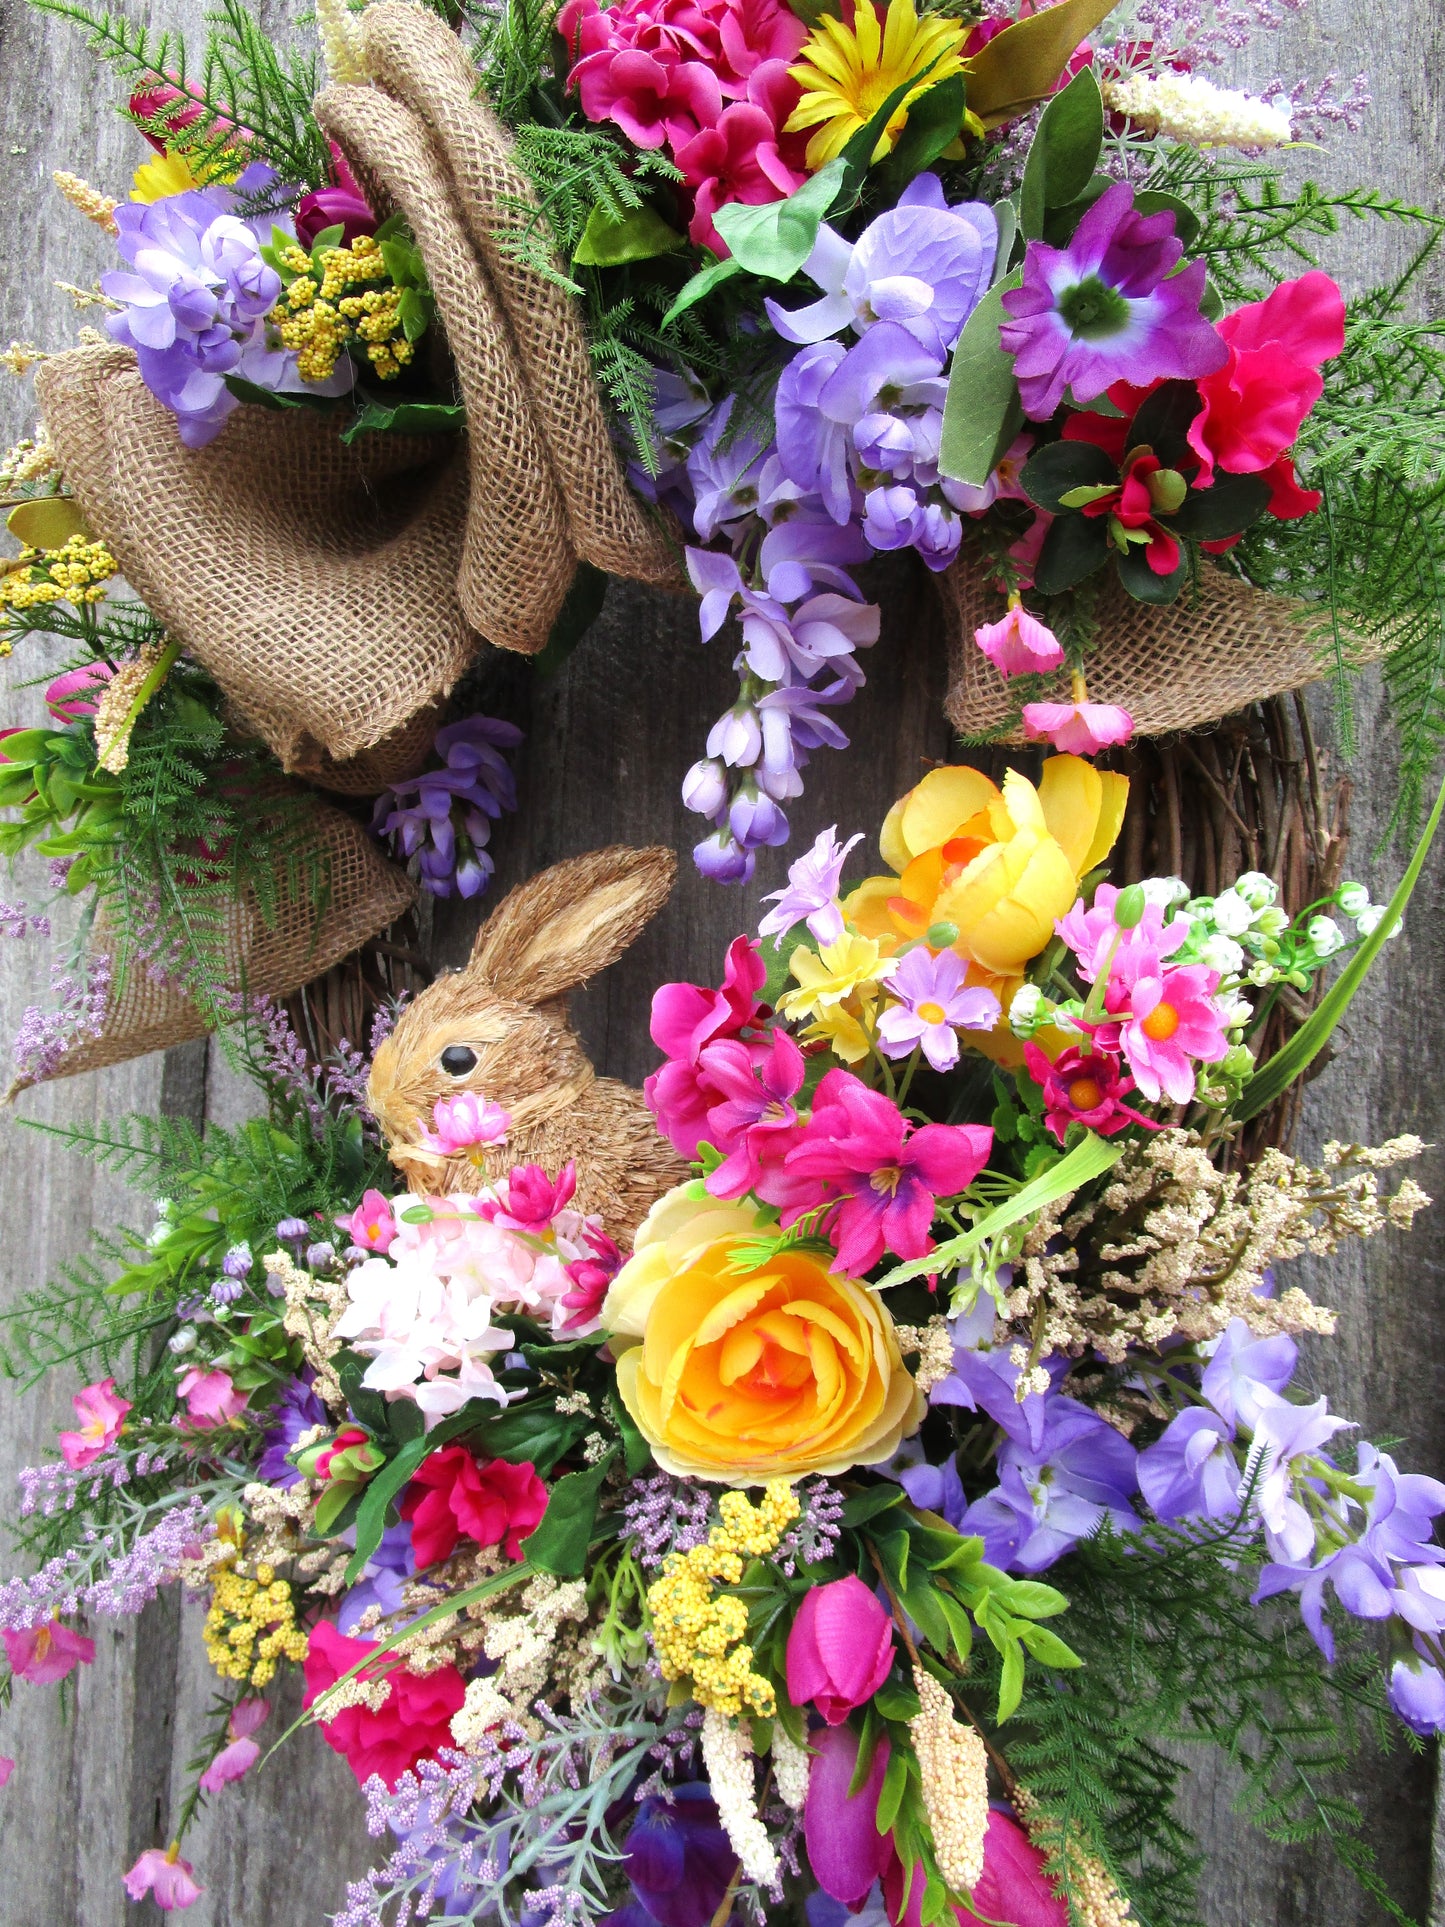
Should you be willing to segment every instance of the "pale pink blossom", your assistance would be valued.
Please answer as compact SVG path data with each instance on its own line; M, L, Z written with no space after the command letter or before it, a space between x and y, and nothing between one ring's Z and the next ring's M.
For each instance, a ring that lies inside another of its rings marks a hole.
M1038 702L1024 705L1022 715L1026 735L1032 740L1046 740L1059 752L1090 757L1105 747L1129 741L1134 729L1133 719L1129 712L1119 706L1080 701L1065 703Z
M144 1851L123 1878L125 1890L132 1901L140 1901L149 1895L161 1911L182 1910L191 1906L201 1897L203 1890L195 1881L191 1864L180 1858L178 1845L173 1845L169 1851L153 1848Z
M511 1116L505 1109L473 1092L463 1092L452 1098L438 1100L433 1111L434 1132L422 1132L421 1144L429 1150L448 1156L482 1147L492 1147L504 1141L511 1126Z
M15 1676L37 1684L53 1684L65 1678L79 1665L92 1665L95 1654L95 1641L54 1619L49 1624L18 1630L4 1629L3 1639L11 1670Z
M195 1366L184 1373L177 1386L177 1396L185 1402L190 1422L198 1428L207 1429L229 1423L245 1410L248 1394L236 1388L229 1374L222 1369L204 1370Z
M1229 1049L1220 1009L1212 994L1220 983L1218 973L1201 965L1169 967L1149 943L1122 944L1112 964L1104 1003L1112 1021L1096 1028L1096 1040L1103 1049L1122 1051L1142 1096L1155 1103L1165 1096L1173 1103L1186 1103L1195 1096L1196 1062L1218 1063Z
M353 1243L362 1249L386 1253L398 1233L390 1202L377 1189L366 1189L360 1204L351 1213L335 1218L335 1224L349 1234Z
M1026 673L1042 673L1055 669L1064 661L1064 651L1051 629L1014 600L1000 621L977 627L974 637L976 644L997 670L1006 678Z
M132 1409L130 1402L116 1394L114 1378L108 1378L83 1388L72 1401L80 1425L76 1431L62 1431L59 1435L60 1450L65 1463L73 1469L82 1469L99 1457L113 1444L120 1433L125 1416Z
M260 1746L252 1736L266 1718L270 1709L266 1699L247 1699L240 1700L232 1711L227 1727L228 1744L220 1751L200 1778L199 1786L208 1793L218 1792L224 1785L240 1779L254 1765L260 1754Z

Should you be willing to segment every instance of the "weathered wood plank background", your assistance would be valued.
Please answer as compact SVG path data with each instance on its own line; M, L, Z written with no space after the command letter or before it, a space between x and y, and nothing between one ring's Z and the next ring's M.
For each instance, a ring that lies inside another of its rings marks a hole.
M0 1802L0 1920L8 1927L112 1927L158 1916L127 1904L118 1877L140 1849L161 1840L209 1687L194 1615L164 1600L134 1625L101 1629L96 1665L81 1674L73 1715L62 1721L53 1692L22 1685L0 1724L0 1748L20 1763ZM675 789L707 722L729 698L726 657L699 652L689 607L614 585L602 620L557 681L539 688L527 666L500 660L488 674L490 703L526 726L520 814L499 837L502 887L554 859L610 840L690 842ZM138 157L136 136L110 111L111 92L75 35L7 0L0 7L0 333L55 348L82 322L55 282L87 284L110 262L109 243L63 204L49 183L52 168L70 168L119 193ZM194 1927L318 1927L371 1854L347 1768L308 1732L264 1772L216 1801L188 1842L208 1887ZM1340 1338L1311 1364L1320 1388L1375 1436L1397 1436L1410 1466L1445 1469L1440 1359L1445 1355L1445 1206L1409 1240L1385 1238L1305 1280L1342 1313ZM1249 78L1369 69L1376 101L1361 142L1341 137L1310 164L1334 181L1368 177L1411 201L1438 199L1445 13L1436 1L1301 0L1281 36L1252 50ZM1445 874L1437 861L1423 883L1410 923L1352 1013L1348 1051L1311 1090L1306 1132L1374 1141L1404 1128L1445 1144L1445 966L1439 954ZM949 742L939 709L944 665L901 576L845 757L819 760L795 819L798 844L822 826L867 827ZM1320 1848L1276 1849L1233 1819L1229 1777L1201 1760L1188 1794L1208 1855L1205 1914L1214 1927L1369 1927L1384 1918ZM645 1021L651 988L666 976L708 976L752 905L685 874L668 908L625 960L578 999L583 1030L600 1068L638 1081L652 1062ZM0 1294L44 1278L99 1225L144 1211L139 1201L52 1143L7 1122L0 1126ZM1436 1760L1404 1749L1362 1766L1356 1787L1383 1870L1415 1919L1445 1927L1445 1865L1433 1850ZM30 1094L19 1108L34 1120L75 1121L164 1108L194 1117L235 1117L248 1099L204 1045ZM1392 747L1378 688L1370 683L1359 699L1354 873L1382 890L1398 872L1398 857L1371 858L1387 808ZM0 1388L0 1490L54 1438L73 1388L57 1383L26 1395ZM0 952L0 1035L12 1036L28 1003L46 1004L51 950L32 941ZM1353 231L1332 251L1331 266L1353 285L1378 278L1403 258L1405 239L1374 225ZM43 659L1 664L3 721L40 721ZM436 917L432 948L439 963L461 961L476 917L448 910ZM7 443L32 425L29 390L11 383L0 391L0 427ZM197 30L203 0L158 0L152 21ZM22 865L8 895L44 900L40 865ZM1445 1155L1432 1152L1422 1181L1445 1194ZM304 12L305 0L282 0L269 11L276 27ZM755 889L772 887L783 864L772 858Z

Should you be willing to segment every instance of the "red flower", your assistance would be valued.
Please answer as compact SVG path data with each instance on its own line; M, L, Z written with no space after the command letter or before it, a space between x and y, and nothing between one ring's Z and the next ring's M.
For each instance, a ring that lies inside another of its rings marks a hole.
M321 1724L326 1743L345 1757L360 1785L373 1774L379 1774L389 1789L422 1758L433 1757L439 1749L453 1744L449 1722L465 1701L465 1684L459 1671L449 1664L421 1677L399 1667L387 1675L391 1692L377 1713L364 1706L350 1706ZM306 1688L303 1703L308 1709L319 1696L376 1647L375 1641L350 1638L340 1633L333 1622L322 1620L311 1630L307 1657L303 1666ZM370 1668L361 1677L372 1677Z
M1121 1065L1114 1055L1071 1046L1052 1061L1035 1043L1024 1044L1024 1054L1030 1075L1043 1089L1046 1125L1063 1145L1069 1124L1077 1122L1105 1137L1116 1134L1132 1121L1153 1129L1159 1127L1122 1102L1123 1096L1135 1088L1133 1079L1123 1074Z
M453 1443L424 1460L401 1502L400 1515L413 1523L412 1543L418 1570L449 1559L463 1535L482 1547L504 1544L509 1559L521 1558L520 1541L537 1527L547 1506L548 1491L530 1462L516 1465L501 1459L479 1462L465 1446Z

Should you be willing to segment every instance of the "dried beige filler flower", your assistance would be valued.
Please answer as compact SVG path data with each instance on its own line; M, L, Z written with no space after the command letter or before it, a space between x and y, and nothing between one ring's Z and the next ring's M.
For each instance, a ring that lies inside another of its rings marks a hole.
M921 1708L908 1725L921 1772L923 1802L932 1834L939 1873L955 1896L970 1894L982 1874L988 1817L987 1754L981 1735L957 1718L950 1693L916 1661L912 1673Z

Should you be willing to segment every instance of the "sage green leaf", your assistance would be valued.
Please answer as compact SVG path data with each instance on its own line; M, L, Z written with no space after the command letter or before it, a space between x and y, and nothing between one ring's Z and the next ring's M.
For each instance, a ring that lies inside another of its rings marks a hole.
M983 486L1023 420L1014 371L1014 361L1001 344L999 330L1005 316L1001 297L1021 283L1022 270L1013 270L987 292L969 318L954 350L942 428L939 463L943 475L973 486Z
M734 257L713 262L693 275L684 285L663 317L660 326L665 329L682 314L708 295L716 288L742 272L741 263Z
M828 163L784 201L756 207L736 203L717 209L713 223L727 244L734 260L744 269L765 279L788 281L801 270L812 251L823 219L837 197L847 174L847 162L841 156Z
M619 1448L614 1446L592 1467L562 1477L552 1488L544 1515L535 1530L520 1543L524 1557L533 1568L567 1580L581 1577L586 1571L591 1539L596 1523L602 1485Z
M573 257L574 265L606 267L654 258L685 246L684 236L668 225L651 206L630 210L621 221L616 221L604 206L594 206Z
M342 442L351 444L365 434L394 432L411 434L456 433L465 427L466 413L464 406L454 404L419 402L405 402L389 405L368 400L340 435Z
M1042 237L1047 210L1064 207L1082 197L1091 184L1102 147L1104 120L1102 96L1092 68L1084 67L1044 108L1026 160L1019 205L1019 229L1028 240Z

